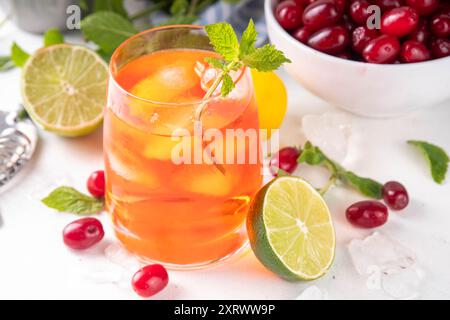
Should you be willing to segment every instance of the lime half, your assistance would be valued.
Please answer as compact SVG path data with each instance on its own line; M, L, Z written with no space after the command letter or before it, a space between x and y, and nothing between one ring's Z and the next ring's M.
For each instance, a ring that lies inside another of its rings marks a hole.
M22 94L24 106L33 120L42 125L44 129L65 136L81 136L89 133L100 125L103 117L103 111L105 104L108 68L105 62L94 52L84 47L64 44L39 49L33 56L29 58L22 72Z
M325 274L332 264L335 251L335 234L329 209L321 196L310 184L299 178L290 176L276 178L260 190L253 201L248 215L247 226L252 248L258 259L269 269L283 278L290 280L314 280Z

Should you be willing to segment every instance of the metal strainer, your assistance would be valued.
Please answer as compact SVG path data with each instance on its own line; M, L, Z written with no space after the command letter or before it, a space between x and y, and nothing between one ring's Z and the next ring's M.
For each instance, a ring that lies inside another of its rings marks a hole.
M21 111L7 112L0 110L0 193L4 190L7 183L13 179L28 161L32 156L36 146L38 138L37 131L31 120L26 117L26 113L22 110Z

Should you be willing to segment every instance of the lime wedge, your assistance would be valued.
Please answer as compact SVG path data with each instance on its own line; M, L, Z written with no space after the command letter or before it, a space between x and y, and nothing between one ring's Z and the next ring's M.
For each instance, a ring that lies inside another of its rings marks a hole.
M334 258L335 248L335 234L329 210L325 202L318 192L310 184L299 178L290 176L276 178L260 190L252 202L247 221L247 227L252 248L258 259L269 269L286 280L314 280L324 275L331 266Z
M33 120L43 126L44 129L64 136L79 136L87 134L94 130L101 124L105 103L108 68L105 62L94 52L84 47L64 44L41 48L32 56L28 60L22 72L22 94L24 106Z

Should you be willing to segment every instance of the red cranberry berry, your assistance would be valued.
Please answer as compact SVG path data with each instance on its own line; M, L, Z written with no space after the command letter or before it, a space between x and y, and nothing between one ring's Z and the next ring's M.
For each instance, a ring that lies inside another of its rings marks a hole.
M293 1L289 0L290 1L285 1L278 4L275 10L275 17L278 22L284 29L288 30L292 30L297 28L302 24L302 20L303 9L299 6Z
M441 15L434 16L431 20L430 25L430 29L433 34L438 37L445 38L450 36L450 15L440 14Z
M378 37L379 33L376 29L368 29L368 28L364 26L360 26L353 31L352 36L352 46L354 50L355 51L360 54L370 41Z
M408 36L408 40L419 41L417 42L428 43L429 40L431 35L431 34L428 28L428 21L424 19L419 22L419 24L415 30Z
M132 279L132 286L135 292L142 297L147 298L152 296L158 293L164 289L167 285L169 280L168 274L166 270L163 266L158 264L149 265L141 269L135 273Z
M383 187L383 198L385 202L391 209L396 210L402 210L408 206L409 202L409 196L407 191L405 187L400 183L395 181L391 181L386 183Z
M368 8L370 5L369 1L364 0L357 0L353 2L352 2L349 9L350 15L355 22L359 25L366 25L366 21L370 15L370 11L369 13Z
M398 37L402 37L412 32L417 26L419 22L419 16L415 10L411 8L407 7L401 7L390 10L383 14L381 21L381 32L384 34Z
M346 212L346 216L349 222L356 226L364 228L373 228L378 227L386 223L388 216L388 211L387 207L383 204L379 202L375 201L363 201L354 204L348 208Z
M88 191L96 198L100 198L104 197L105 193L105 178L104 171L100 170L101 171L96 171L91 174L88 179L87 184Z
M302 43L306 44L309 38L312 34L312 32L306 28L305 27L301 27L292 33L292 36L296 39Z
M406 0L407 5L412 8L416 10L420 15L429 15L434 12L438 8L439 4L439 0Z
M395 61L400 51L400 44L396 37L386 35L382 35L370 41L364 49L362 53L364 60L371 63L383 64L390 63Z
M102 225L100 221L94 218L84 218L75 221L69 224L64 228L63 233L63 240L66 245L71 248L77 250L81 250L86 249L101 241L104 236L104 231Z
M300 155L300 151L296 148L292 147L286 147L281 149L274 155L272 157L269 164L269 168L273 176L277 176L281 168L282 171L290 174L294 172L298 165L297 159Z
M431 41L430 47L432 54L435 58L439 58L446 57L450 55L450 40L445 38L436 38Z
M379 6L382 12L383 12L396 8L401 7L403 4L403 0L374 0L373 2L374 4Z
M311 0L294 0L295 3L299 6L303 8L304 8L311 3Z
M400 55L402 61L408 63L427 61L427 60L431 59L431 54L427 47L423 43L415 41L410 40L403 42Z
M334 3L328 0L319 0L312 3L305 8L302 19L304 24L308 29L312 31L316 31L326 27L333 26L339 21L342 16L342 12L339 11Z
M310 37L308 41L308 45L313 48L322 52L332 54L336 54L344 51L350 42L350 38L348 32L344 27L340 26L331 27L325 28L315 33Z

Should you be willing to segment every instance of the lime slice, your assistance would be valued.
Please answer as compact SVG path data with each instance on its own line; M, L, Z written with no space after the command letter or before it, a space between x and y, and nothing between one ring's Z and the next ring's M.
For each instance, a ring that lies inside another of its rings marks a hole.
M283 278L290 280L315 280L325 274L332 264L335 250L335 235L330 213L325 201L315 189L302 179L295 177L279 177L268 184L259 191L252 203L247 220L247 227L252 248L258 259L269 269Z
M61 44L40 49L29 59L24 67L22 75L22 94L24 106L33 120L42 125L44 129L65 136L79 136L87 134L94 130L101 124L105 103L108 68L106 64L95 52L80 46Z

